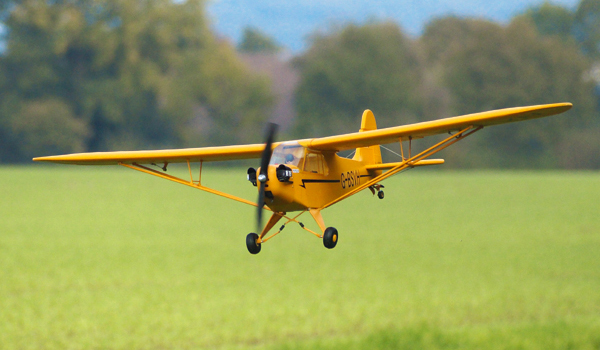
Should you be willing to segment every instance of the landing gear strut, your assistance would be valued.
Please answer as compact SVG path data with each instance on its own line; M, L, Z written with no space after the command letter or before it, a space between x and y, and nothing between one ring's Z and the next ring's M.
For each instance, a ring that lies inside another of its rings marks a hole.
M384 186L379 184L375 184L369 187L369 188L374 196L377 191L377 195L379 199L383 199L384 197L384 192L380 189L384 188Z
M246 244L248 251L252 254L258 254L261 250L261 245L282 231L289 222L296 222L303 229L311 233L322 240L325 247L331 249L335 247L339 239L339 235L337 229L333 227L327 227L326 229L319 210L315 209L308 209L291 218L286 216L284 212L274 212L266 226L263 229L260 235L255 233L249 233L246 238ZM323 233L323 234L318 233L306 228L304 224L296 219L305 211L309 211L319 226ZM265 238L265 235L282 217L288 220L280 227L278 231Z

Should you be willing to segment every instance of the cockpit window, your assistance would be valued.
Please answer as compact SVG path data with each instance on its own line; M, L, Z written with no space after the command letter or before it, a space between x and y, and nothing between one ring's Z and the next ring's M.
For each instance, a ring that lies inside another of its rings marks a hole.
M278 145L274 150L271 158L270 165L276 165L281 164L292 165L301 168L302 166L302 161L304 157L305 148L296 142L291 143L286 143Z

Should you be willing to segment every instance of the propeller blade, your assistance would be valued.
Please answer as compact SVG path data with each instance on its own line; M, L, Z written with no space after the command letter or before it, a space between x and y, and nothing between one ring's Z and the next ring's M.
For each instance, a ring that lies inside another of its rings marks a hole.
M272 146L275 136L277 128L277 124L272 123L268 123L267 128L266 135L265 147L262 154L261 159L260 168L260 172L257 178L260 184L259 190L259 194L257 204L257 230L259 234L262 230L262 213L264 204L265 192L265 184L268 179L268 167L272 154Z
M265 183L260 183L260 186L258 200L257 205L258 203L257 220L257 232L259 236L262 231L262 215L264 203L264 195Z
M265 147L262 154L261 159L261 164L260 162L261 167L260 174L267 175L268 166L272 153L272 145L277 128L277 124L272 123L268 123L266 136Z

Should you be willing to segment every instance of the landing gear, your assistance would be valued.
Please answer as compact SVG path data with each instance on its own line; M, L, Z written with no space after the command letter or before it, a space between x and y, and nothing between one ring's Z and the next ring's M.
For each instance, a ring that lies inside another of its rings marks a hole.
M304 211L297 215L291 218L286 216L286 212L274 212L266 226L262 230L260 235L255 233L249 233L246 238L246 244L248 251L252 254L258 254L261 250L261 245L282 231L288 223L293 222L297 223L303 229L311 233L322 240L325 247L331 249L335 247L339 238L337 229L333 227L327 227L326 229L319 210L315 209L310 209ZM301 222L296 219L305 211L309 211L319 226L319 233L313 231L308 228ZM280 227L278 231L267 237L266 234L282 217L288 220Z
M379 199L383 199L384 197L384 192L380 189L384 188L384 186L379 184L375 184L369 187L369 188L373 195L375 195L376 192L377 194L377 195Z
M246 243L248 251L252 254L258 254L261 250L261 244L257 243L257 241L259 237L256 233L249 233L246 238Z
M338 230L333 227L327 227L323 235L323 243L326 248L331 249L335 247L337 243L338 239Z

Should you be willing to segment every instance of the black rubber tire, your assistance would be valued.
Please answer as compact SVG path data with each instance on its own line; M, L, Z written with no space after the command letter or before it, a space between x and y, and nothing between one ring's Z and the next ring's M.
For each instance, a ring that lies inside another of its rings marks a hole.
M337 229L333 227L327 227L325 231L323 237L323 243L326 248L331 249L335 247L339 238Z
M379 191L378 194L377 193L379 199L384 199L384 193L383 191Z
M257 244L256 242L259 236L255 233L249 233L246 238L246 243L248 251L252 254L258 254L261 250L261 244Z

